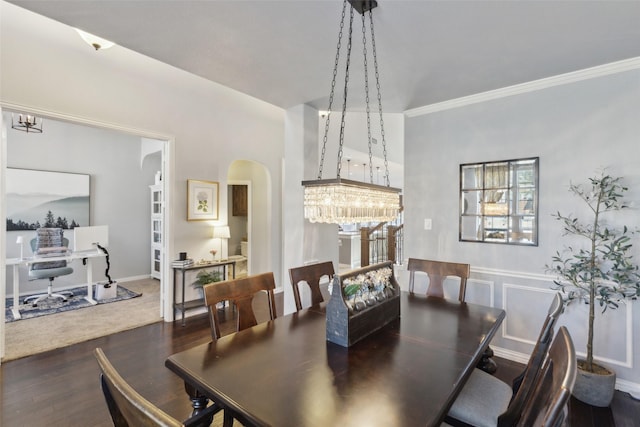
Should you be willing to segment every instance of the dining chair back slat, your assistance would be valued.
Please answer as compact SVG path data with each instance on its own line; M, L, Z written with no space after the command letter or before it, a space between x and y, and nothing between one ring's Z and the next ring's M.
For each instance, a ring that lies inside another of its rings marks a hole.
M409 258L407 268L410 274L409 279L409 292L414 293L415 275L417 271L426 273L429 278L429 285L426 293L429 296L444 298L444 280L450 276L460 277L460 282L458 300L462 302L465 300L466 288L467 280L470 274L470 264L437 261L413 258Z
M498 426L507 426L512 425L521 417L525 404L532 392L541 371L541 368L548 354L554 335L554 327L563 309L563 302L561 294L558 291L555 295L551 304L537 340L526 367L522 373L512 381L513 398L506 412L500 415L498 419Z
M522 427L528 426L555 427L561 425L566 415L568 401L574 386L577 373L577 363L575 351L572 340L566 327L562 326L552 343L540 373L533 392L527 401L518 425Z
M302 305L299 287L301 283L306 283L310 289L311 295L311 305L316 305L324 301L320 288L320 281L322 277L327 276L330 283L335 273L332 261L328 261L289 269L289 273L297 312L302 309Z
M276 318L276 310L274 293L275 285L274 277L272 272L268 272L243 278L212 283L204 286L205 303L208 309L211 325L212 338L216 339L220 338L220 323L218 316L217 304L223 301L230 301L235 305L237 321L236 324L236 331L240 331L258 324L253 309L253 299L256 294L263 291L267 293L267 300L269 312L269 318L272 320Z

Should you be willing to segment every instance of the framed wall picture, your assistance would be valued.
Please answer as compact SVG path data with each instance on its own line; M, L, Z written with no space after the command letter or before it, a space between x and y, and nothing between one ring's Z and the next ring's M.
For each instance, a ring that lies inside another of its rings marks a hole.
M26 230L34 230L41 227L58 227L64 229L72 229L78 226L88 226L90 216L90 175L84 174L48 171L11 168L6 168L6 192L7 212L6 227L7 231Z
M214 182L188 179L187 182L187 221L214 220L218 220L219 182Z

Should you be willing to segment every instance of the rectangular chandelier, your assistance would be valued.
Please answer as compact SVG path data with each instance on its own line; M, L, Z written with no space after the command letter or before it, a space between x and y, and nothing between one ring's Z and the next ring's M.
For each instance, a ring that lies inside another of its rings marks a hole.
M304 191L304 218L313 223L322 223L343 224L363 222L377 222L392 221L398 216L400 207L400 189L339 178L331 179L303 181Z

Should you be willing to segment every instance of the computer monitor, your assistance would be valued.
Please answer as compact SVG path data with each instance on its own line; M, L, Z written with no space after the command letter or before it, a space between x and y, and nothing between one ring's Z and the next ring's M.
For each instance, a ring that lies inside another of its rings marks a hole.
M108 247L108 226L104 225L100 226L74 227L74 241L73 248L74 252L83 252L95 250L98 250L96 243L104 247Z

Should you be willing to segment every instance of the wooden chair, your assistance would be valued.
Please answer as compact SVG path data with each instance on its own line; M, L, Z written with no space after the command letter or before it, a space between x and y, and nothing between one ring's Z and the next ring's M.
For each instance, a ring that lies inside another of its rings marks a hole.
M407 268L410 274L409 283L409 292L414 293L415 272L419 271L427 274L429 278L429 285L427 289L427 295L444 298L444 292L443 283L446 278L451 276L460 278L458 300L462 302L465 300L467 280L470 274L470 264L448 262L409 258ZM489 347L487 347L477 367L488 373L492 374L496 372L497 366L491 358L493 357L493 350Z
M101 348L95 348L94 353L100 367L101 372L100 376L101 386L111 416L115 427L142 427L163 426L170 427L204 425L211 422L212 416L222 408L214 404L210 406L187 420L183 423L169 415L151 403L138 393L122 378L109 361Z
M300 282L306 282L311 292L311 305L315 305L324 301L319 285L320 279L324 276L328 276L330 282L335 272L333 265L331 261L319 263L289 269L289 273L297 311L302 309L299 286Z
M563 304L561 293L557 293L550 306L537 341L524 372L516 378L511 386L491 375L478 369L474 370L450 409L446 421L455 426L514 426L519 420L525 406L532 393L538 379L544 362L548 354L554 333L554 325L562 312Z
M240 331L258 324L252 306L253 299L256 293L263 291L267 293L269 313L270 320L276 319L276 310L274 293L275 285L274 277L272 272L268 272L243 278L212 283L204 286L205 303L208 308L213 338L217 339L221 337L217 309L217 303L224 301L230 301L235 304L237 320L236 327L236 331Z
M549 350L549 355L541 369L536 386L527 402L518 426L530 426L553 427L561 425L565 419L567 410L567 404L575 383L577 372L577 363L575 351L572 340L565 326L561 326Z
M429 284L426 295L444 298L444 294L443 283L445 278L451 276L455 276L460 278L460 285L458 299L461 302L465 300L466 286L467 280L470 274L470 265L466 264L419 259L413 258L409 258L407 268L410 274L409 281L409 292L413 294L414 290L415 273L418 271L426 273L429 278Z

